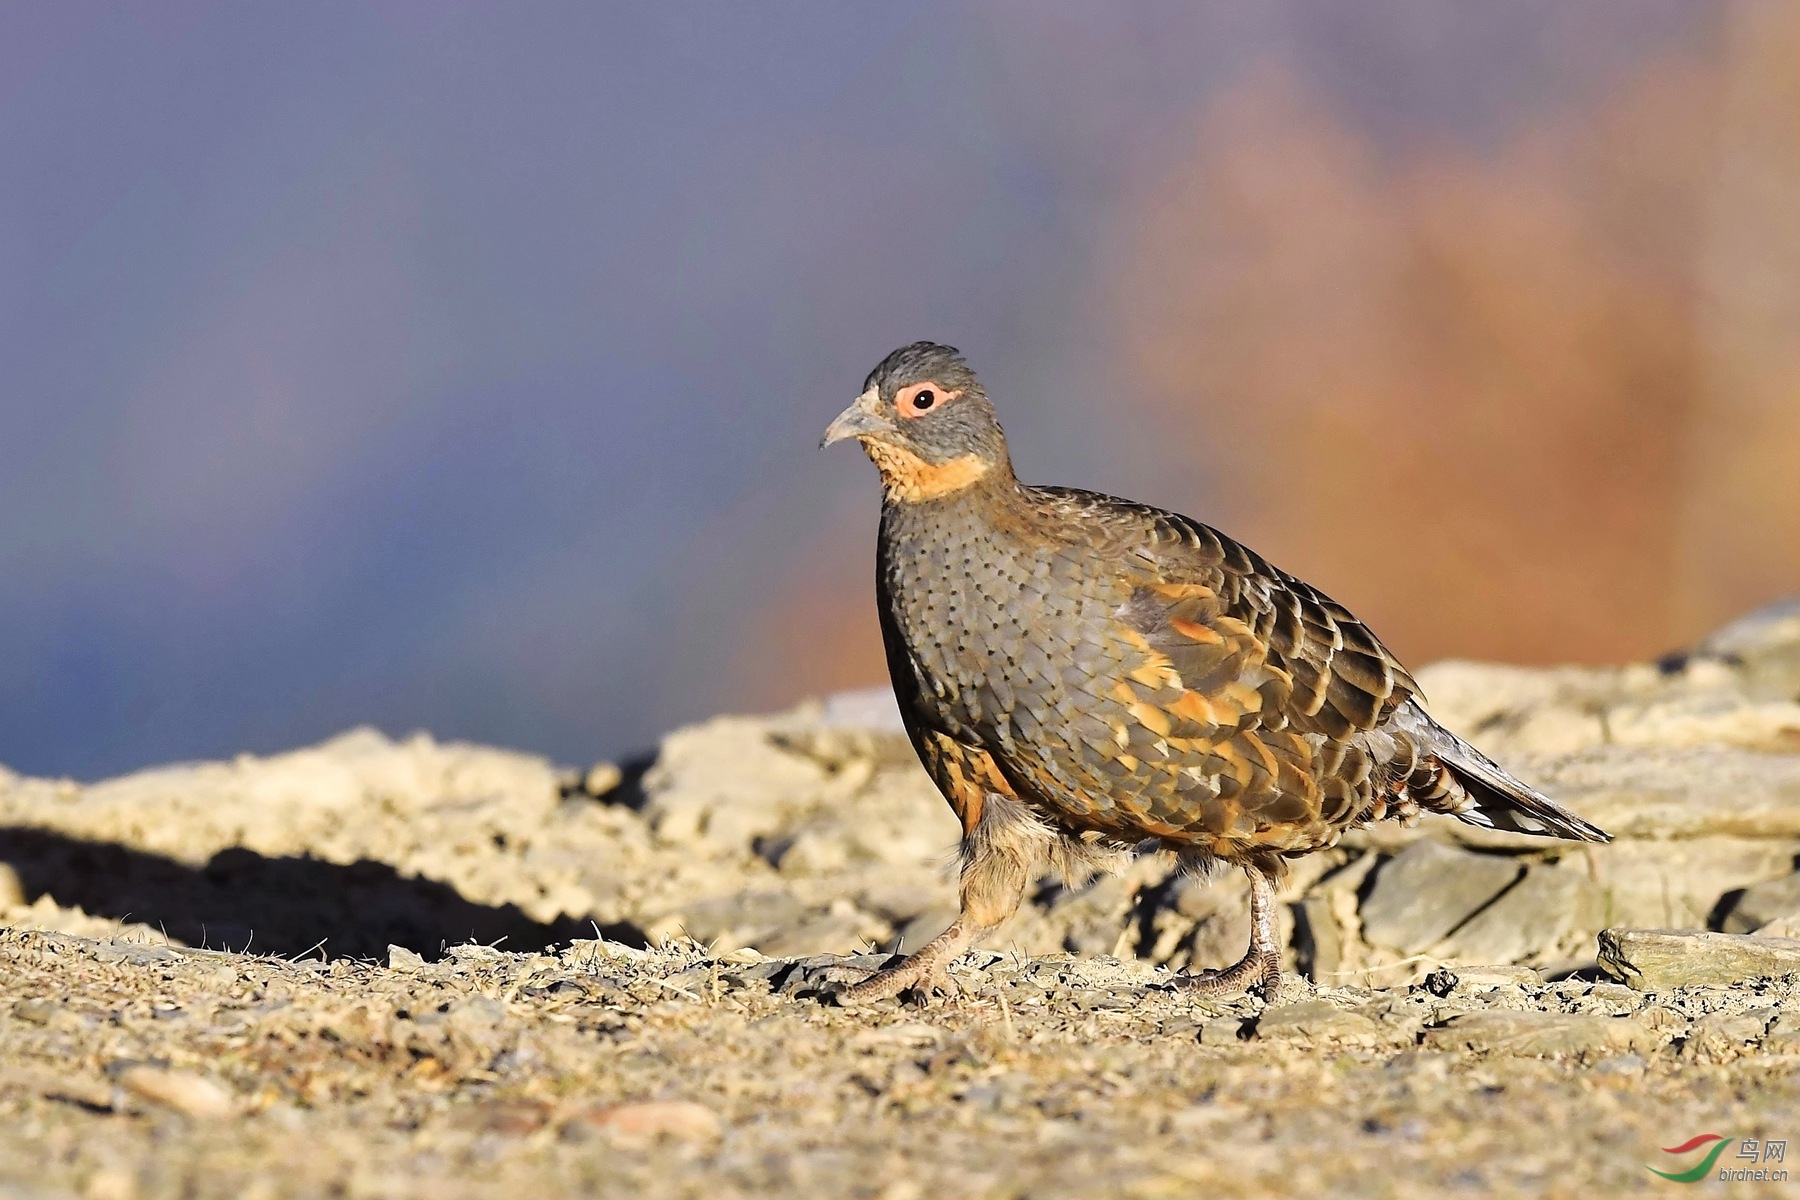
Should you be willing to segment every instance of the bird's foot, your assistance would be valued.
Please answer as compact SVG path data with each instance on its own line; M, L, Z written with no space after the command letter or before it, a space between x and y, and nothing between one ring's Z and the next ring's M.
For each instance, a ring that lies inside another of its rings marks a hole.
M1281 984L1280 955L1277 951L1252 949L1241 961L1223 970L1183 976L1180 985L1200 997L1218 999L1232 998L1253 991L1264 1001L1273 1000L1279 992Z
M959 995L961 990L948 973L948 966L986 932L989 926L972 924L960 917L933 940L894 966L879 971L837 994L838 1003L847 1006L864 1005L912 991L928 999L932 994Z
M949 957L929 954L927 949L909 956L894 966L879 971L838 993L838 1004L849 1007L871 1004L911 990L928 999L935 995L954 998L960 995L961 988L948 973Z

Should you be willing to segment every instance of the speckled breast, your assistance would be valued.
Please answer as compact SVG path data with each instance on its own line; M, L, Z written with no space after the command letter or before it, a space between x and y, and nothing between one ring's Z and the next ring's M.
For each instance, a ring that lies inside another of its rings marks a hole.
M1113 613L1131 594L1126 584L1085 570L1080 547L996 529L951 503L890 507L884 514L879 571L892 626L889 636L900 640L911 678L895 680L904 704L909 696L925 724L993 753L1023 798L1066 827L1129 832L1138 822L1114 810L1114 781L1088 743L1111 743L1122 705L1094 685L1111 671L1104 660L1113 650L1101 635Z

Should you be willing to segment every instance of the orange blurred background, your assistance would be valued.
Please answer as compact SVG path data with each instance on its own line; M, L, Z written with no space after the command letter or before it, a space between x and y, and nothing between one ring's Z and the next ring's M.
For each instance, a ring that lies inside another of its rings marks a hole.
M1604 663L1653 657L1800 586L1800 6L1740 3L1709 34L1632 64L1582 104L1555 106L1483 148L1369 134L1279 55L1251 64L1150 148L1109 188L1102 234L1083 290L1105 399L1086 406L1087 435L1109 441L1125 464L1108 483L1214 523L1347 603L1412 664L1449 656L1536 663ZM747 708L883 679L869 574L872 512L860 509L821 523L775 574L733 673ZM1023 402L989 377L1003 420ZM1091 485L1091 480L1048 479L1017 453L1026 480ZM1078 41L1045 52L1075 59L1088 49Z

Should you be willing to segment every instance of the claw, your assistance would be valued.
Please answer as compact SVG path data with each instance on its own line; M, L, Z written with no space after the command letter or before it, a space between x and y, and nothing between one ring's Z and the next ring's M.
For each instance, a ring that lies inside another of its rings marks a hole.
M926 994L960 995L960 989L946 969L979 935L982 930L967 925L960 917L949 928L918 951L893 966L879 971L838 994L838 1003L848 1006L864 1005L896 996L905 991L912 990Z
M922 955L913 955L892 967L881 970L839 993L837 997L840 1006L851 1007L870 1004L899 995L910 990L928 998L938 994L952 999L961 995L961 988L949 974L946 963L921 962Z
M1179 985L1199 996L1216 999L1232 998L1247 993L1255 993L1266 1002L1277 997L1281 986L1280 957L1277 952L1252 952L1230 968L1182 977Z

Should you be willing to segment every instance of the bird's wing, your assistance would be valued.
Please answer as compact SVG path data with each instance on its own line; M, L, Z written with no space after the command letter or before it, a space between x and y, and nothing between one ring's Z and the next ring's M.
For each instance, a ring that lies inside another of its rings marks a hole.
M1238 698L1258 707L1260 727L1322 734L1337 740L1381 724L1420 689L1397 657L1357 618L1319 590L1278 569L1228 537L1192 519L1121 499L1061 489L1040 489L1060 505L1087 510L1134 587L1116 615L1121 625L1142 637L1178 673L1182 689L1208 701L1229 700L1248 687L1258 696Z

